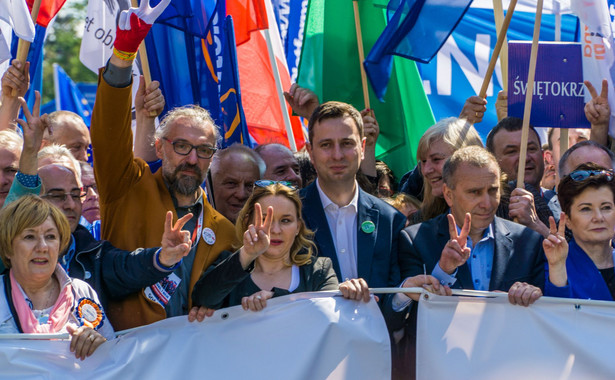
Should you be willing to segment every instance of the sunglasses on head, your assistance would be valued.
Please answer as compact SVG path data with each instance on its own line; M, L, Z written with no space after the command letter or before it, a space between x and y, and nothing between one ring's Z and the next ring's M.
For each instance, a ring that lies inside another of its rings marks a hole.
M614 174L612 170L577 170L570 173L570 178L575 181L582 181L587 179L593 176L605 175L608 181L612 181L614 177Z
M293 190L297 190L297 188L292 182L286 181L265 180L258 180L253 184L256 186L261 187L263 188L271 185L278 184L285 186Z

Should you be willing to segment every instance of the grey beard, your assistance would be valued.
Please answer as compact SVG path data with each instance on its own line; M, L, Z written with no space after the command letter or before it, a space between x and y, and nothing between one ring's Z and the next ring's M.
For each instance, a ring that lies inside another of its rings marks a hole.
M185 176L180 178L174 178L169 181L169 187L172 193L180 194L185 196L189 196L194 194L200 186L200 182L196 178L188 176Z

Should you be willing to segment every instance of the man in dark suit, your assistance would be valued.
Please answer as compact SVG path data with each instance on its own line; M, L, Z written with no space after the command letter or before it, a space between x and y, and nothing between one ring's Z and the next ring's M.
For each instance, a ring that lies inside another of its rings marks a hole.
M500 201L500 168L494 156L482 148L474 146L460 149L453 154L443 167L443 195L450 208L450 213L441 215L425 222L405 228L400 235L399 260L402 278L428 272L439 280L441 284L453 288L508 291L510 303L528 306L541 296L545 281L542 245L542 237L531 229L495 216ZM412 308L406 326L404 339L399 343L398 372L414 374L416 351L416 308Z
M301 191L303 202L303 218L307 226L314 231L318 255L331 258L340 283L349 278L360 293L367 290L368 285L372 287L398 287L401 283L398 261L398 237L407 220L402 214L381 200L361 190L356 181L356 175L364 155L365 141L361 114L350 105L338 102L328 102L319 106L313 113L308 125L309 141L307 149L317 174L317 180ZM430 276L408 279L405 286L420 286L424 283L434 284L442 292L436 279ZM392 308L400 312L404 302L395 302L395 297L386 297L392 301ZM382 296L381 306L386 316L391 309ZM394 323L387 319L392 329Z
M468 147L459 150L446 162L443 171L444 186L443 191L445 199L450 207L450 214L440 216L423 223L406 228L400 236L400 264L402 276L413 276L427 271L440 280L441 284L454 288L508 291L510 303L528 306L541 296L544 285L544 255L542 249L542 236L528 228L495 216L500 196L500 170L495 157L481 147Z

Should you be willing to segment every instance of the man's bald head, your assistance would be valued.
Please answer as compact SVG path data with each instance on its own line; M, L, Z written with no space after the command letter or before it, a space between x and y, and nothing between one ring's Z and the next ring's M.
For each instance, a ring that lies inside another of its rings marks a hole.
M293 183L297 188L301 188L302 182L299 169L299 164L292 151L282 144L273 143L256 146L255 150L260 156L266 164L266 170L262 178L279 181L287 181Z
M77 160L83 161L87 161L87 150L91 142L89 130L80 116L70 111L57 111L50 114L48 119L52 134L46 130L43 138L43 145L57 144L66 146Z
M51 164L39 167L38 173L44 189L43 198L49 201L62 210L69 222L72 233L77 228L81 216L82 206L82 191L80 181L76 175L70 168L56 164Z

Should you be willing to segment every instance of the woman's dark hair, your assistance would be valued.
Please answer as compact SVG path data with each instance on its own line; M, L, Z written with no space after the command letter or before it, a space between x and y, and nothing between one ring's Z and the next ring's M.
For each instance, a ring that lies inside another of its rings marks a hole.
M613 171L610 169L605 168L594 163L583 163L568 175L561 180L558 186L558 199L563 212L565 212L567 216L570 216L570 210L575 198L587 189L590 188L596 189L605 186L612 190L614 203L615 201L615 182L612 175L610 177L605 174L591 175L582 180L574 180L576 170L577 171L583 170L590 171Z

